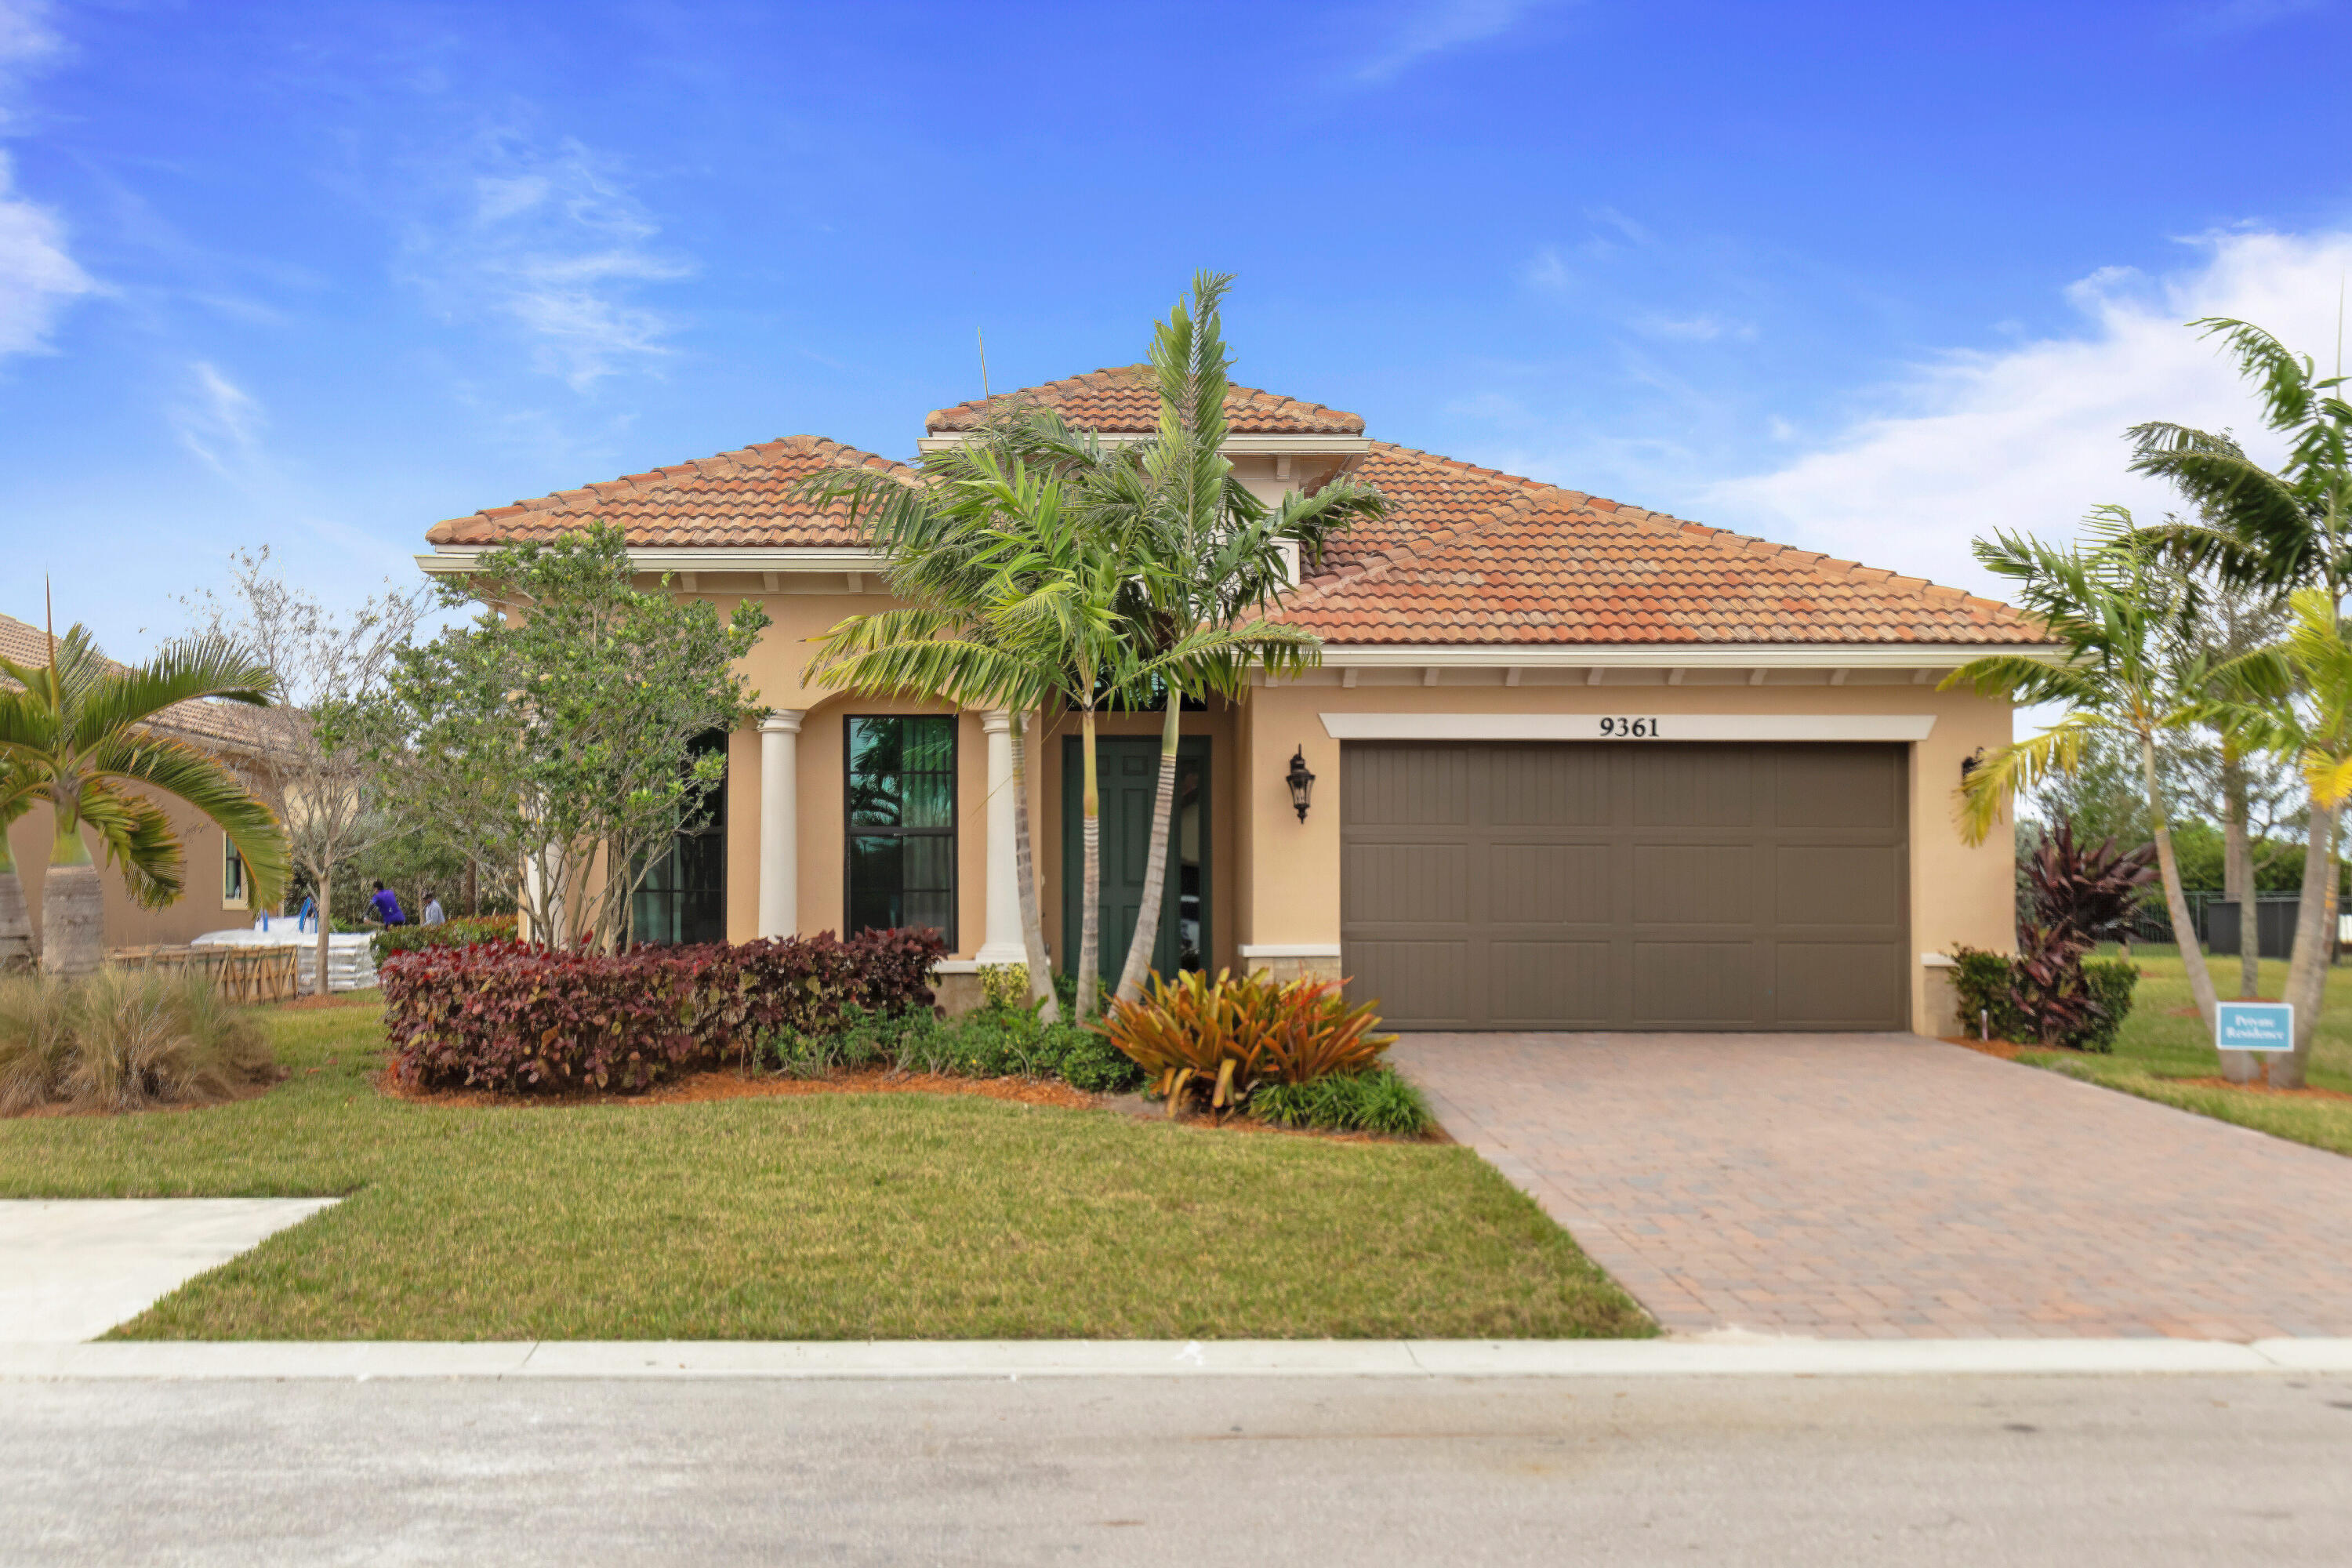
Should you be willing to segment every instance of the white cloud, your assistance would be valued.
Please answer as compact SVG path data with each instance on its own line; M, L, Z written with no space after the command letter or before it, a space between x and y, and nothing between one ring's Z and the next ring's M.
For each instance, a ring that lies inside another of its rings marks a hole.
M1703 517L1715 523L1990 594L1999 588L1969 556L1970 541L1999 527L2065 536L2093 505L2116 501L2155 516L2179 505L2169 489L2127 473L2126 427L2154 418L2233 429L2261 458L2276 460L2255 405L2231 363L2183 322L2213 314L2252 321L2332 370L2337 353L2340 292L2352 268L2352 234L2228 233L2194 241L2200 262L2158 280L2108 268L2073 285L2068 299L2084 317L2082 331L1993 353L1955 353L1890 388L1880 401L1901 410L1863 418L1832 440L1776 469L1708 486Z
M665 356L677 321L635 298L640 286L689 276L691 264L655 245L660 227L608 164L570 139L544 153L509 134L492 134L474 144L439 219L415 226L406 245L406 271L454 318L486 316L502 320L530 342L534 366L583 390L602 378Z
M170 420L182 445L223 477L247 487L264 473L264 459L260 437L267 416L259 402L207 362L195 362L189 366L188 393L170 409Z
M96 287L68 253L63 225L53 211L15 194L12 163L7 154L0 152L0 355L35 352L46 347L48 333L65 303Z
M1352 73L1359 82L1376 85L1387 82L1424 59L1464 46L1488 40L1509 30L1527 16L1558 0L1423 0L1401 17L1379 51Z

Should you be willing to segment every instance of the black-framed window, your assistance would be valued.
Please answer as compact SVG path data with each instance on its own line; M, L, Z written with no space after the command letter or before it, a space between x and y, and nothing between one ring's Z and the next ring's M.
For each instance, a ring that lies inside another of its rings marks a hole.
M725 942L727 786L723 774L666 846L656 852L631 902L631 941L635 943L662 944L706 943ZM714 752L725 756L729 738L724 731L709 731L693 742L689 754L695 758Z
M956 945L956 718L950 715L885 715L845 718L846 935L866 930L931 927L940 930L952 952Z

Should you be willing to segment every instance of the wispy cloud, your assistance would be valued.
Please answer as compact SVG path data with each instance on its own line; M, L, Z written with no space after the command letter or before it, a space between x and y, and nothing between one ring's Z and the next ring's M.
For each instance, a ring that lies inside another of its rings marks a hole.
M7 125L16 118L12 100L26 75L63 53L65 42L54 26L55 8L47 0L0 0L0 128Z
M1994 353L1956 353L1874 394L1875 412L1776 468L1714 485L1706 499L1706 520L1988 592L1999 590L1969 556L1970 541L1999 527L2063 536L2092 505L2118 501L2158 515L2180 503L2168 489L2126 473L2126 427L2158 417L2236 430L2259 455L2272 459L2257 407L2229 361L2182 322L2215 314L2257 321L2331 372L2336 360L2342 282L2352 271L2352 234L2232 233L2196 240L2198 263L2158 279L2121 268L2103 268L2072 286L2068 298L2084 318L2080 331Z
M169 417L179 442L220 476L247 488L263 477L265 462L260 437L268 419L260 403L210 363L199 361L190 364L184 393L170 407Z
M611 164L574 140L541 151L509 132L479 137L468 149L435 218L414 226L404 248L404 269L452 319L488 317L502 321L530 343L534 367L582 389L625 369L644 366L672 352L667 342L679 324L675 315L641 301L642 288L691 275L691 261L656 245L660 226Z
M1533 13L1556 6L1561 0L1422 0L1396 16L1376 52L1352 72L1356 80L1366 85L1384 84L1429 58L1503 36Z
M95 291L97 286L69 255L65 226L55 211L16 193L13 161L0 152L0 356L37 352L47 349L49 333L62 310L74 298ZM60 53L64 45L52 25L52 9L44 0L0 0L0 132L15 128L19 117L16 105L26 76Z

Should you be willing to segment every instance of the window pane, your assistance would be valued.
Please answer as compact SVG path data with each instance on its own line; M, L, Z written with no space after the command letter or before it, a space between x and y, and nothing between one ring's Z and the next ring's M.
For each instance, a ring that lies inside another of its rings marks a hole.
M949 827L953 826L953 795L951 775L942 773L909 773L900 780L904 816L903 826L913 827Z
M901 769L901 736L903 721L883 718L876 719L852 719L849 722L850 768L855 773L894 773Z
M910 715L849 719L846 821L848 904L844 923L846 931L933 925L953 941L956 719L950 716Z
M901 825L900 780L898 775L852 773L849 782L848 808L850 824L858 826L893 826Z
M896 837L858 837L849 840L849 905L847 923L852 933L867 929L896 929L903 924L902 840Z
M903 767L908 771L944 772L951 767L955 721L946 717L927 717L904 720L905 733Z

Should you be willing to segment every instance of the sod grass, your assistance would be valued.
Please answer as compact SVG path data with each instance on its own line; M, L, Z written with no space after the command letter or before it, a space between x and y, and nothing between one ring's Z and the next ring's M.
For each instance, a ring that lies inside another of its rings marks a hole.
M383 1038L373 1000L264 1014L289 1079L262 1098L197 1110L0 1121L0 1197L345 1195L346 1201L182 1287L114 1336L172 1339L617 1339L1517 1337L1643 1336L1649 1320L1538 1207L1465 1148L1216 1131L971 1098L833 1095L686 1103L459 1108L393 1100L374 1089Z
M2352 1100L2270 1094L2183 1081L2220 1076L2219 1055L2193 1009L2184 963L2174 948L2134 952L2143 973L2132 1009L2111 1056L2028 1052L2019 1059L2132 1094L2352 1156ZM2331 973L2307 1078L2314 1087L2352 1092L2352 963ZM2234 954L2209 959L2220 994L2226 1000L2237 994L2239 969ZM2284 991L2286 963L2267 960L2260 965L2261 994L2275 998Z

